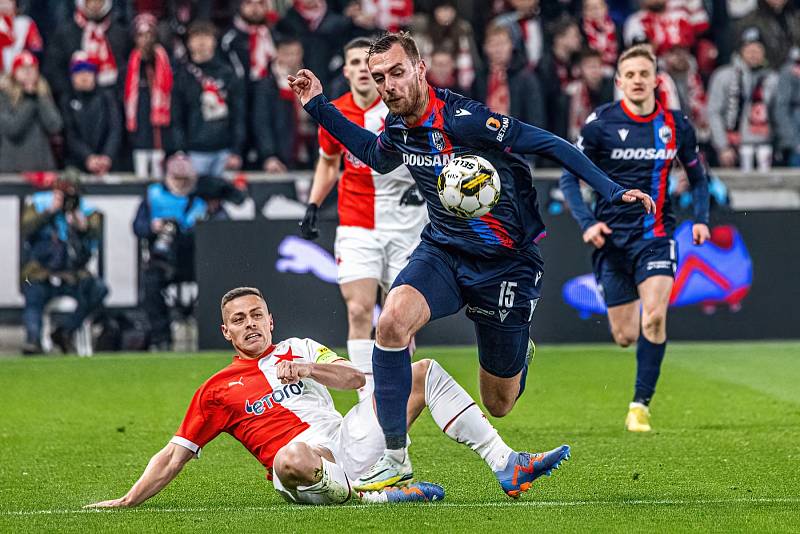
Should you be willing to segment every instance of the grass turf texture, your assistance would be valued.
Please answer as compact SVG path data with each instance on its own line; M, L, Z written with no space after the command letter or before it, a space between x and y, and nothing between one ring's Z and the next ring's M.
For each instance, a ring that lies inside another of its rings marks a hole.
M139 476L151 455L164 446L178 425L197 385L229 361L229 355L136 355L0 360L0 531L126 531L173 531L300 532L440 530L484 532L489 529L521 531L800 531L800 343L685 344L672 343L669 347L659 391L652 405L654 433L636 436L622 431L634 373L634 353L609 346L540 346L529 377L527 392L509 417L493 421L511 447L539 451L567 443L573 447L572 459L550 478L541 478L519 502L503 495L488 468L475 454L445 437L425 412L412 430L412 453L417 478L440 482L447 490L446 502L431 505L307 507L285 505L264 477L264 470L235 440L224 434L207 446L200 461L192 461L169 487L137 509L99 512L79 510L82 504L121 496ZM437 358L473 395L477 395L475 349L423 348L418 356ZM342 411L356 399L348 392L333 394Z

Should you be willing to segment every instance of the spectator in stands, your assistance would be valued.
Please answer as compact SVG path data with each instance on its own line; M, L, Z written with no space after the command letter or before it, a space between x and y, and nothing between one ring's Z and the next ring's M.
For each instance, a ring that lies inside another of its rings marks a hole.
M24 50L13 60L11 73L3 76L0 80L0 173L53 170L56 166L48 137L60 131L62 126L61 117L50 93L49 85L39 72L37 59L31 52Z
M242 154L246 132L243 82L236 75L232 67L224 60L215 56L217 41L214 26L208 21L193 22L188 31L189 62L176 69L172 110L172 130L175 146L178 150L187 152L198 175L220 177L225 169L240 169L242 162Z
M137 212L133 225L134 234L148 242L149 258L142 274L144 290L143 306L150 323L150 346L160 350L169 350L172 340L169 311L162 292L170 283L194 281L194 228L197 222L206 217L207 204L194 193L197 180L197 175L189 158L182 154L175 154L168 159L164 183L156 183L149 186Z
M694 126L697 140L701 144L707 143L710 138L706 92L695 58L687 48L680 46L673 46L664 52L660 61L661 70L670 77L674 86L679 106L673 105L672 109L680 109L688 116Z
M753 160L755 156L759 171L764 172L770 168L772 156L772 134L769 113L777 82L777 74L768 67L761 35L756 27L745 29L740 38L739 54L733 57L731 64L719 68L713 75L709 83L708 108L712 142L721 166L731 167L739 163L742 170L749 171L754 167Z
M392 0L388 1L378 0L351 0L348 7L358 4L361 16L372 20L372 26L384 31L396 32L408 27L411 23L415 4L414 0ZM348 17L353 18L352 13L346 8L344 12ZM370 25L362 25L362 27L370 27Z
M582 7L581 29L588 47L600 53L602 61L609 68L609 73L613 75L620 49L620 38L617 27L611 17L605 0L583 0Z
M788 164L793 167L800 167L800 48L795 47L791 50L789 59L780 72L775 98L775 124L778 134L779 146L785 153Z
M433 7L432 16L421 14L414 18L413 33L422 58L431 63L434 50L439 50L447 52L455 59L456 73L456 85L463 88L470 88L475 77L475 68L480 66L480 60L471 25L465 20L458 17L454 0L436 0Z
M21 225L23 243L23 266L21 270L22 291L25 301L23 320L25 331L25 342L22 350L24 354L41 353L42 317L47 302L56 297L66 295L73 297L77 302L77 307L51 335L53 342L65 353L72 352L72 336L86 318L101 307L108 290L103 281L88 270L87 265L98 245L102 227L102 215L88 205L81 196L75 173L67 172L64 178L58 180L52 190L35 193L24 209Z
M632 14L625 22L623 33L625 45L628 46L645 41L651 43L657 56L673 46L680 46L691 48L695 43L698 37L709 28L709 18L701 0L640 0L640 10Z
M326 0L293 0L292 6L276 26L277 33L284 39L290 38L299 40L305 53L304 64L316 74L324 86L335 77L341 63L336 64L333 58L340 56L344 44L357 35L353 32L358 32L350 19L330 9Z
M566 93L567 85L577 78L574 63L583 46L582 38L577 21L566 15L548 25L548 32L552 37L552 43L549 50L543 57L537 70L544 89L547 119L547 129L562 137L567 137L569 111L569 99Z
M233 25L222 37L220 47L223 53L227 56L237 75L243 82L246 98L245 105L247 117L255 115L263 116L266 111L255 109L254 97L257 92L265 90L265 85L270 83L267 79L269 75L269 67L276 54L275 46L268 22L269 4L268 0L242 0L239 6L239 10L233 21ZM243 153L244 165L248 168L253 168L251 158L256 155L257 140L252 125L253 121L247 120L246 125L246 137ZM283 167L280 171L286 171Z
M602 55L599 51L587 47L580 55L577 63L579 78L570 83L566 89L569 100L569 109L567 135L567 139L574 142L578 137L587 118L596 107L614 101L614 82L612 76L607 75Z
M494 22L501 25L507 25L511 30L516 52L524 57L528 66L536 68L543 56L544 42L543 24L539 14L539 0L510 0L513 10L498 16Z
M10 73L14 59L24 50L31 51L40 61L44 46L42 38L36 24L29 16L18 13L16 0L0 0L0 72Z
M530 124L543 127L545 123L544 100L541 85L534 71L526 67L523 59L513 54L513 44L511 32L508 26L490 23L485 35L484 49L487 65L477 74L472 91L474 98L485 103L492 111L506 115L511 115Z
M130 48L129 32L117 23L111 14L112 0L76 0L73 20L63 23L48 42L43 70L52 87L55 94L59 99L70 90L70 65L73 54L79 50L83 50L97 67L96 85L101 88L116 88L119 71L124 68Z
M753 27L759 30L764 46L768 66L774 69L780 69L786 61L791 47L800 45L800 11L787 0L759 0L757 9L738 23L737 29L742 30Z
M470 95L470 88L459 86L456 67L456 61L451 52L447 50L440 49L433 51L430 57L427 61L427 79L429 83L435 87L444 88L461 94Z
M96 82L97 64L90 60L86 52L77 51L73 56L70 66L72 90L62 96L61 107L65 129L65 163L97 176L104 176L111 170L120 147L122 138L122 122L115 96L112 92L98 89Z
M271 66L271 75L264 91L259 91L254 98L255 108L259 112L250 116L258 145L259 156L265 161L265 167L274 161L291 169L310 168L316 159L318 147L317 142L316 128L309 115L305 112L288 84L287 75L296 72L304 66L304 53L302 45L298 39L285 39L277 43L277 55Z
M171 121L171 95L173 83L173 74L167 51L156 40L156 30L157 22L154 16L144 12L133 20L133 28L135 47L128 60L123 97L125 121L125 126L132 151L134 172L138 179L151 178L160 179L163 175L163 165L165 154L165 146L170 145L165 138L168 134Z

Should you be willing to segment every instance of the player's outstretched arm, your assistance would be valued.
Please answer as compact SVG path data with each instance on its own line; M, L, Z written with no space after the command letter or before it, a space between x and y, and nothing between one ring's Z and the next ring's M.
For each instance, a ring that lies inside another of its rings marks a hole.
M338 140L354 155L360 160L376 171L383 174L390 172L402 164L401 154L388 150L381 146L378 136L348 120L322 93L321 83L311 71L306 69L301 69L296 75L288 77L290 85L299 98L305 109L316 121Z
M558 162L569 172L583 179L596 191L607 200L613 203L641 203L648 214L655 211L655 205L651 197L637 189L626 190L608 178L589 158L573 145L561 138L551 133L526 123L518 122L518 132L511 145L511 151L524 154L537 154L546 156Z
M170 443L151 458L145 470L139 479L123 497L116 499L98 502L84 506L84 508L104 508L133 507L140 504L160 491L179 474L185 464L194 456L193 452L177 444Z
M277 378L284 384L290 384L295 383L304 378L310 378L327 387L344 390L353 390L364 386L366 382L364 373L352 366L345 359L335 363L306 363L283 361L279 362L276 367Z

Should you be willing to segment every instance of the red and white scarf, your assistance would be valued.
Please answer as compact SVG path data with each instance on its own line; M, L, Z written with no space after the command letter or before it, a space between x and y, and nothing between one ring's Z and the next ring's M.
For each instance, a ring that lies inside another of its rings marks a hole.
M98 65L97 83L101 86L113 85L117 81L118 69L111 47L106 35L111 23L111 19L108 15L100 22L89 20L81 11L76 9L74 17L75 22L83 31L82 44L81 49L87 53L90 59Z
M510 113L510 90L508 82L507 71L503 68L491 68L487 84L487 89L486 104L489 109L496 113L507 115Z
M396 32L409 25L411 19L414 14L414 4L413 0L362 0L362 8L366 14L371 14L375 17L376 25L381 28L391 32Z
M294 8L308 24L310 31L316 31L327 13L328 7L325 0L318 0L318 4L315 6L310 8L305 6L302 0L295 0L293 6Z
M602 55L603 62L608 65L615 65L617 60L618 52L618 46L616 28L613 21L607 13L605 17L602 21L592 20L584 20L582 29L586 37L588 46Z
M251 80L258 80L262 79L267 75L269 62L276 56L276 48L269 29L266 24L251 24L244 20L240 15L234 16L234 26L242 32L248 34L249 38L249 42L250 66L249 71Z
M165 127L170 125L171 117L171 92L173 84L173 74L166 50L160 45L155 45L154 52L154 74L150 84L150 122L153 127ZM124 104L126 123L126 129L131 132L137 130L137 117L141 63L141 51L135 48L130 54L124 89Z
M29 16L5 14L0 17L0 72L10 70L13 60L21 51L26 50L36 53L43 52L43 40L34 21Z

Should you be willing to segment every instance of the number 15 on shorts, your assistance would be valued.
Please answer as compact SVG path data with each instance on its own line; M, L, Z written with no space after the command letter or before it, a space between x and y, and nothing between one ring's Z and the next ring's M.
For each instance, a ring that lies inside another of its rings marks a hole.
M514 288L518 286L517 282L503 281L500 286L500 294L498 304L499 308L513 308L515 296Z

